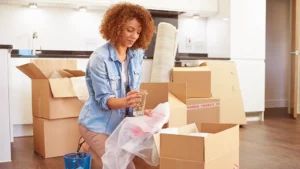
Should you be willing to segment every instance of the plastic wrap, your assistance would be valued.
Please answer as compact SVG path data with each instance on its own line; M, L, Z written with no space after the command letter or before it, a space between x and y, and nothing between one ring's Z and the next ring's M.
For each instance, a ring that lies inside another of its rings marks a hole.
M133 117L127 117L120 123L116 129L110 136L106 142L105 149L105 153L102 158L103 165L103 169L126 169L128 165L133 159L136 155L142 159L147 163L152 166L159 166L159 157L156 146L154 141L153 134L160 131L164 124L168 122L170 115L169 109L169 105L166 101L166 103L160 104L152 111L152 117L145 116Z

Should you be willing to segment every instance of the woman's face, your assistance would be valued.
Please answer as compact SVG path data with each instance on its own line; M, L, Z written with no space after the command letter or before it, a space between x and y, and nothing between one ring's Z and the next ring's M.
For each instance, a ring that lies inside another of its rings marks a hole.
M131 20L127 21L124 26L121 33L121 42L120 42L122 46L130 47L134 46L133 45L139 37L141 30L141 25L136 18Z

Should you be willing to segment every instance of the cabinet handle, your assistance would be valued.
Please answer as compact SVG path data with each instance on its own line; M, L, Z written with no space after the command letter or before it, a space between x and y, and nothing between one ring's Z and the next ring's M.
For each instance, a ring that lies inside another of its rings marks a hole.
M296 52L290 52L290 54L299 55L300 54L299 51L294 51Z

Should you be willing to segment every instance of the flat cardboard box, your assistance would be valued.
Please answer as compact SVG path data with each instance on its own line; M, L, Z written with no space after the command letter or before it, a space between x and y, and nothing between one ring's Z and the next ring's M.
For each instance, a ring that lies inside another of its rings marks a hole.
M207 98L211 97L211 71L206 67L174 67L172 71L172 82L186 82L187 84L187 98Z
M189 98L191 99L187 99L187 120L188 124L193 123L219 123L221 122L220 109L220 99L214 98Z
M68 153L75 152L77 151L78 141L81 135L79 131L78 118L59 119L55 120L48 120L40 118L33 117L33 127L34 147L34 151L41 155L42 157L46 158L62 156Z
M71 78L73 77L84 76L84 72L77 70L70 70L77 68L76 60L62 59L58 60L52 59L37 59L30 61L32 62L16 67L25 74L32 79L32 104L33 116L48 119L57 119L75 117L77 118L84 103L79 100L73 88ZM64 78L54 78L58 76Z
M211 85L212 97L220 99L220 123L237 124L243 125L247 124L246 117L240 87L238 76L235 63L231 61L207 61L203 63L200 66L207 67L211 70Z
M197 124L197 131L204 133L211 133L211 135L205 137L195 136L191 136L187 134L194 132L192 130L179 130L179 134L160 134L160 169L225 169L229 169L238 168L239 164L239 126L232 124L223 124L203 123L201 124Z
M164 128L169 127L177 127L182 126L187 124L187 116L186 95L186 83L142 83L139 89L143 89L147 90L148 94L146 98L146 102L145 109L154 109L158 104L168 102L170 107L170 117L169 121L164 127Z

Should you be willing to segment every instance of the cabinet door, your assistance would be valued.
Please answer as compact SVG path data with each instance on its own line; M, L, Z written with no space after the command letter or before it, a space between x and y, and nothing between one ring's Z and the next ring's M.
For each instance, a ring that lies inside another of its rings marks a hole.
M231 0L230 9L230 53L232 59L241 58L248 59L252 58L253 59L265 59L265 54L266 32L266 0Z
M206 12L217 12L218 10L218 0L170 0L111 0L111 3L114 4L116 3L125 1L134 3L139 4L147 8L148 9L166 10L175 11L182 11L197 12L201 11Z
M181 5L184 5L185 3L185 8L189 11L193 11L210 12L218 12L218 0L188 0L184 1L179 1L184 4Z
M79 3L90 4L94 4L104 6L109 6L110 4L110 0L60 0L63 1L65 3L77 3L81 4Z
M240 85L245 112L251 112L264 111L265 107L265 64L264 60L233 60L236 64Z
M9 94L10 100L10 113L12 122L14 125L25 124L32 124L32 92L31 79L28 77L18 69L15 67L23 64L30 63L30 58L12 58L10 61L9 83L10 83L9 89L10 95Z

